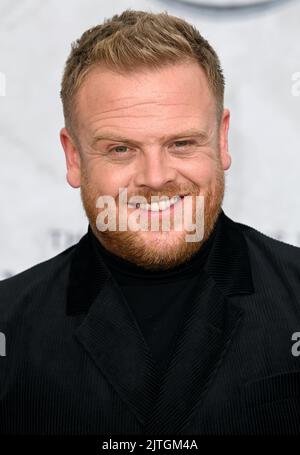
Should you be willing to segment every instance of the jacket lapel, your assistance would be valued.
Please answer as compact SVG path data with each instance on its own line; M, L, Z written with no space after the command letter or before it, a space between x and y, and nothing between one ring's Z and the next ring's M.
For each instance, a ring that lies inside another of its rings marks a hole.
M225 357L243 314L241 310L231 304L228 300L219 290L214 281L204 270L200 275L197 294L190 311L186 318L182 329L178 335L177 342L167 370L162 382L158 399L155 403L155 407L147 426L147 434L156 433L165 434L180 433L188 423L214 379Z
M122 295L114 281L109 279L94 302L86 318L76 332L77 339L81 342L103 374L136 416L140 423L144 425L148 415L155 396L158 383L158 378L153 359L144 338L137 325L133 316Z
M177 342L164 377L160 380L155 364L146 342L118 286L103 262L96 258L88 235L84 236L74 250L70 273L67 304L67 313L71 315L87 313L82 323L76 331L75 336L89 354L97 366L144 427L146 433L178 433L186 427L213 380L226 356L244 312L229 301L231 295L252 293L253 289L246 243L240 227L221 212L213 245L204 270L200 272L196 295L177 337Z

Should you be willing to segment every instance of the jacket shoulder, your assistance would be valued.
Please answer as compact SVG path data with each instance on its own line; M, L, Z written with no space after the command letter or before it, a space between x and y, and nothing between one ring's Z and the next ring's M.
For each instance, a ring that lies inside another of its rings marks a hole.
M72 256L77 244L74 244L62 252L51 258L35 265L11 277L0 281L0 320L4 315L8 316L26 302L31 303L38 299L40 302L42 297L53 291L53 285L58 286L65 286Z
M289 268L298 272L300 278L300 247L278 240L267 235L252 227L242 223L235 222L236 226L242 231L246 240L250 257L255 262L268 264L274 268Z

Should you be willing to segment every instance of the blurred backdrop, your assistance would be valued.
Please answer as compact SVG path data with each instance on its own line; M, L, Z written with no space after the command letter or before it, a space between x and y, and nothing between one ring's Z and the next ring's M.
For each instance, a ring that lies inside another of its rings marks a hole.
M166 11L184 18L196 26L219 54L226 78L226 105L231 111L230 147L233 167L226 173L226 195L223 208L226 214L235 220L252 226L270 236L300 246L300 146L300 1L256 0L111 0L107 2L99 0L31 0L14 1L0 0L0 231L0 279L13 275L60 252L76 242L87 230L88 225L81 203L79 191L68 186L65 176L66 172L64 156L59 137L59 130L64 125L59 93L63 67L70 50L71 43L87 29L128 8L157 12Z

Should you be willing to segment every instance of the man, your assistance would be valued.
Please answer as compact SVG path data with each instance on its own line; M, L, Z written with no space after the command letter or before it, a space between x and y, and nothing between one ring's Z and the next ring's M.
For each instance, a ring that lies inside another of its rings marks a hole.
M229 110L223 108L224 80L217 54L195 28L181 19L169 15L127 10L86 32L73 46L64 71L61 94L66 124L59 134L66 157L68 183L75 188L80 187L83 205L89 222L87 234L75 245L53 258L0 283L0 331L5 334L6 355L0 357L0 421L2 433L50 434L231 434L300 433L300 360L297 346L300 327L300 249L269 238L254 229L230 220L223 211L224 173L232 164L228 149ZM179 217L184 211L191 216L184 221ZM189 238L193 226L197 236ZM171 223L163 224L167 214Z

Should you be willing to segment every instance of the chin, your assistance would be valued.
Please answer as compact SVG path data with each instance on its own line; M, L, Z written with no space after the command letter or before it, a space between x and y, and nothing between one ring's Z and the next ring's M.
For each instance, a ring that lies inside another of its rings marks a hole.
M169 243L174 243L174 241L178 242L180 241L184 241L184 240L186 233L181 231L178 231L170 230L168 231L140 231L136 232L136 235L140 237L142 239L147 243L152 242L150 243L155 242L160 243L162 241L164 246Z

